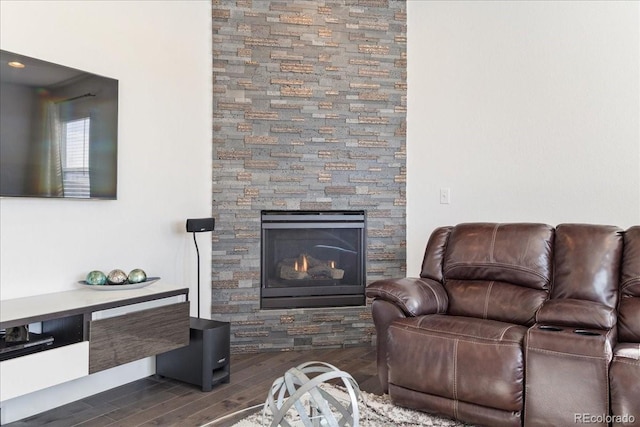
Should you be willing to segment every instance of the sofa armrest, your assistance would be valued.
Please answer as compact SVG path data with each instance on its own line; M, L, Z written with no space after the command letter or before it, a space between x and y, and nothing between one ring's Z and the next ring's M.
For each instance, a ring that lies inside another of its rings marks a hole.
M543 324L608 330L615 326L617 319L615 310L600 303L590 301L573 299L558 299L546 301L538 311L536 315L536 323Z
M368 285L366 289L366 293L367 297L385 300L398 306L407 316L416 316L428 314L445 313L448 306L448 296L443 286L439 282L425 278L401 278L397 279L385 279L376 281Z

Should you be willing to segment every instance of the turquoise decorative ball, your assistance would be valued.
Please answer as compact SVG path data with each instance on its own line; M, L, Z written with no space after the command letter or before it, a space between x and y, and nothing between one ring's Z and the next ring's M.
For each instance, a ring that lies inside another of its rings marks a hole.
M145 282L147 278L147 276L143 269L134 269L129 273L128 278L128 282L134 284L134 283L138 283Z
M95 270L88 273L86 277L86 283L90 285L105 285L107 282L107 276L101 271L99 271Z
M123 271L119 269L114 269L108 274L107 279L108 283L114 285L118 285L125 284L127 280L127 274Z

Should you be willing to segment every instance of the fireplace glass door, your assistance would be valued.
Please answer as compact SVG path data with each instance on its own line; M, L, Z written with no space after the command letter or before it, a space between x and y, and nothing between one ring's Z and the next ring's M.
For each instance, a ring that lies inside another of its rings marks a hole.
M262 213L262 277L261 308L291 308L333 306L364 305L365 269L365 216L363 211L300 212L266 211Z

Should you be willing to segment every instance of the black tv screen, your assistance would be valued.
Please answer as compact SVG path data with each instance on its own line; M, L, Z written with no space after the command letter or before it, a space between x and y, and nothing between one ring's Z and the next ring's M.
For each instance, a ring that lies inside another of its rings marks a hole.
M117 199L118 80L113 79L2 50L0 50L0 196L60 198Z

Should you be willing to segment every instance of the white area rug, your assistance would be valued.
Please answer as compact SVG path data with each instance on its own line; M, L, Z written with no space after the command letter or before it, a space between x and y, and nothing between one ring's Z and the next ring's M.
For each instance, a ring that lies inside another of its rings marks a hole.
M379 396L361 391L360 416L360 427L457 427L470 426L461 422L435 416L418 411L403 408L393 405L390 401L388 395ZM260 408L258 412L236 423L232 427L261 427L270 425L271 419L268 415L263 418L263 412ZM331 394L341 400L349 401L348 394L340 387L323 384L322 387L331 392ZM294 412L290 411L291 415L287 417L292 426L303 426Z

